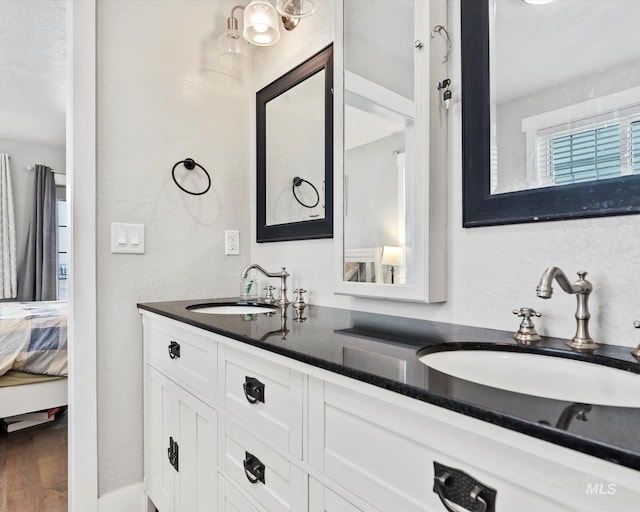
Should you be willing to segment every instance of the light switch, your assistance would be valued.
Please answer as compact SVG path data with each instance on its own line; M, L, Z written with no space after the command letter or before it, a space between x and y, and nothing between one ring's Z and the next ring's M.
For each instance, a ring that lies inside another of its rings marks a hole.
M111 223L111 253L119 253L144 254L144 224Z

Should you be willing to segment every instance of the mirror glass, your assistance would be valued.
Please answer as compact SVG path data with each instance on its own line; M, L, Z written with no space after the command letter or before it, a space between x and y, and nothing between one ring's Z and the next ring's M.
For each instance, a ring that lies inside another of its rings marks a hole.
M325 127L324 91L325 79L325 71L321 70L272 100L266 104L266 155L267 169L275 172L269 172L266 184L267 212L266 224L270 226L321 218L325 217L324 184L325 163L324 147L317 142L323 140ZM297 178L304 181L298 182Z
M640 21L640 2L633 0L557 0L539 5L522 0L461 0L463 200L463 226L468 227L640 213L640 70L637 65L640 50L635 41L635 20Z
M406 193L407 187L415 186L417 172L415 151L416 145L414 86L414 0L344 0L344 268L343 277L345 281L401 285L411 284L415 255L410 249L415 245L413 221L408 216L410 205Z
M329 46L258 92L256 96L257 156L257 242L266 242L331 237L333 233L332 193L333 153L332 47Z
M491 96L491 195L543 187L560 187L572 184L615 178L640 173L640 67L638 63L640 47L637 43L637 24L632 20L640 21L640 3L636 0L558 0L542 5L533 5L520 0L490 0L489 40Z

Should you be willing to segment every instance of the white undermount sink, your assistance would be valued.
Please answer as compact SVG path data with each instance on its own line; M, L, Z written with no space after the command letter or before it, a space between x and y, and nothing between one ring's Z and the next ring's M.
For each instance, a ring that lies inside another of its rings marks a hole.
M454 377L491 387L535 396L579 403L636 408L640 407L640 374L583 360L570 359L563 357L538 353L500 350L478 350L470 349L433 351L433 347L428 347L418 352L419 360L428 367Z
M274 306L263 304L226 303L208 303L206 304L193 305L186 308L190 311L204 314L227 315L236 315L257 314L274 312L275 308Z

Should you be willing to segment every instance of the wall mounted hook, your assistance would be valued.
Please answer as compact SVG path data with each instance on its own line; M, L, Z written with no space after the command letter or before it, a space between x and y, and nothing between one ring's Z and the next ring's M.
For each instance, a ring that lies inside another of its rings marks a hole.
M431 33L431 39L435 38L435 34L438 33L444 38L447 46L447 51L443 59L442 58L442 63L447 62L451 52L452 47L450 38L448 33L445 27L441 25L436 25L433 29ZM444 35L441 34L444 32Z

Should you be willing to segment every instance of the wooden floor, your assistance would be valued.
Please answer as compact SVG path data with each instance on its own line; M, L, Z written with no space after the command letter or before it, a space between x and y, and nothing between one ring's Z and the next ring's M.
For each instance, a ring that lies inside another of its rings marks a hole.
M66 412L61 414L51 423L30 428L8 434L0 426L0 512L67 512L67 416Z

